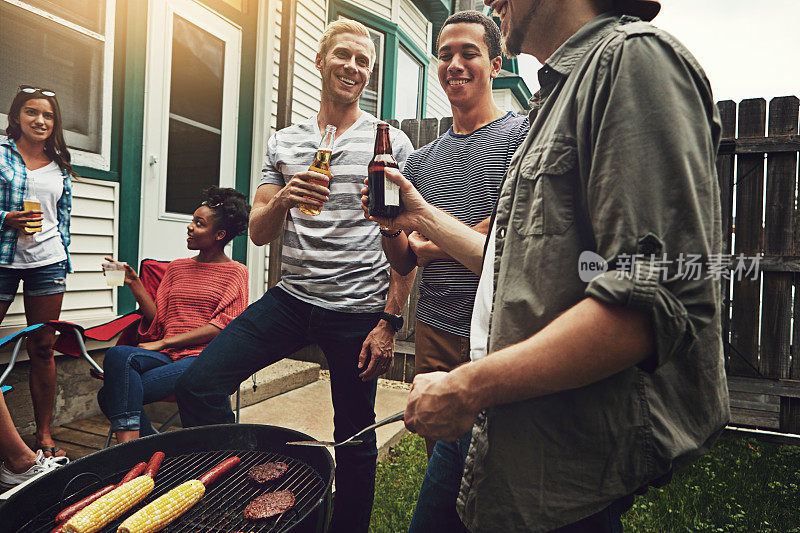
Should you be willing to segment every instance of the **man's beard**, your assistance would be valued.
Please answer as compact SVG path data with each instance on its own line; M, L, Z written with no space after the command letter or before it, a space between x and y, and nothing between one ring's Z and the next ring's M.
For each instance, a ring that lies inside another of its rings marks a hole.
M332 103L339 105L345 105L350 104L360 99L360 94L354 97L345 96L329 88L323 87L322 93L326 100Z
M531 6L527 14L519 19L519 23L513 25L507 36L503 36L501 40L501 48L505 56L511 58L518 56L521 52L522 44L526 38L526 34L529 30L530 22L536 14L543 0L532 0Z
M518 26L511 29L507 37L503 37L501 41L501 48L505 57L512 58L518 56L521 52L521 45L525 35L525 30L521 27Z

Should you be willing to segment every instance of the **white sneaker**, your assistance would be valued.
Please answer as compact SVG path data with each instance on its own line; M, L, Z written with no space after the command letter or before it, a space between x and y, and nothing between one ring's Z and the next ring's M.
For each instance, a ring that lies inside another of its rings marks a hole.
M62 466L66 465L70 460L66 457L45 457L42 451L38 449L36 461L33 466L26 471L19 474L11 472L4 464L0 465L0 483L11 486L20 484Z

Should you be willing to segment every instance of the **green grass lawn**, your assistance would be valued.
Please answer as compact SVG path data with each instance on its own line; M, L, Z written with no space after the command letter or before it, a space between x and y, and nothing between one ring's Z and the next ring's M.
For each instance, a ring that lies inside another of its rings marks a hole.
M754 439L731 434L720 438L710 453L688 468L676 474L671 482L663 489L651 489L646 495L638 497L633 507L623 518L626 531L645 532L701 531L714 532L800 532L800 447L765 443ZM378 466L375 501L370 531L377 533L407 531L424 473L426 462L424 441L416 435L407 435Z

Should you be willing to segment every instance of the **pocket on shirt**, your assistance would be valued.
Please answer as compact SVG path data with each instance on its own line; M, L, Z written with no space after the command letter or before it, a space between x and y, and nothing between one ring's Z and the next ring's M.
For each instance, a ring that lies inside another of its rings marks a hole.
M577 180L577 149L573 140L566 138L558 138L543 146L532 147L530 153L526 155L521 165L512 215L512 226L521 235L553 235L565 233L571 226L574 220L573 205L574 201L573 188Z
M0 178L10 183L13 183L13 178L15 174L14 169L10 166L0 163Z

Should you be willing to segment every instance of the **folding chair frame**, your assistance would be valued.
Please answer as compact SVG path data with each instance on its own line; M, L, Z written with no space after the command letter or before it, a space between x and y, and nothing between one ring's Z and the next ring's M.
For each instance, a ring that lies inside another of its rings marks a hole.
M23 341L33 332L44 327L44 324L36 324L25 328L0 340L0 346L3 346L16 339L10 360L5 370L1 376L0 374L0 387L11 372L15 365Z

